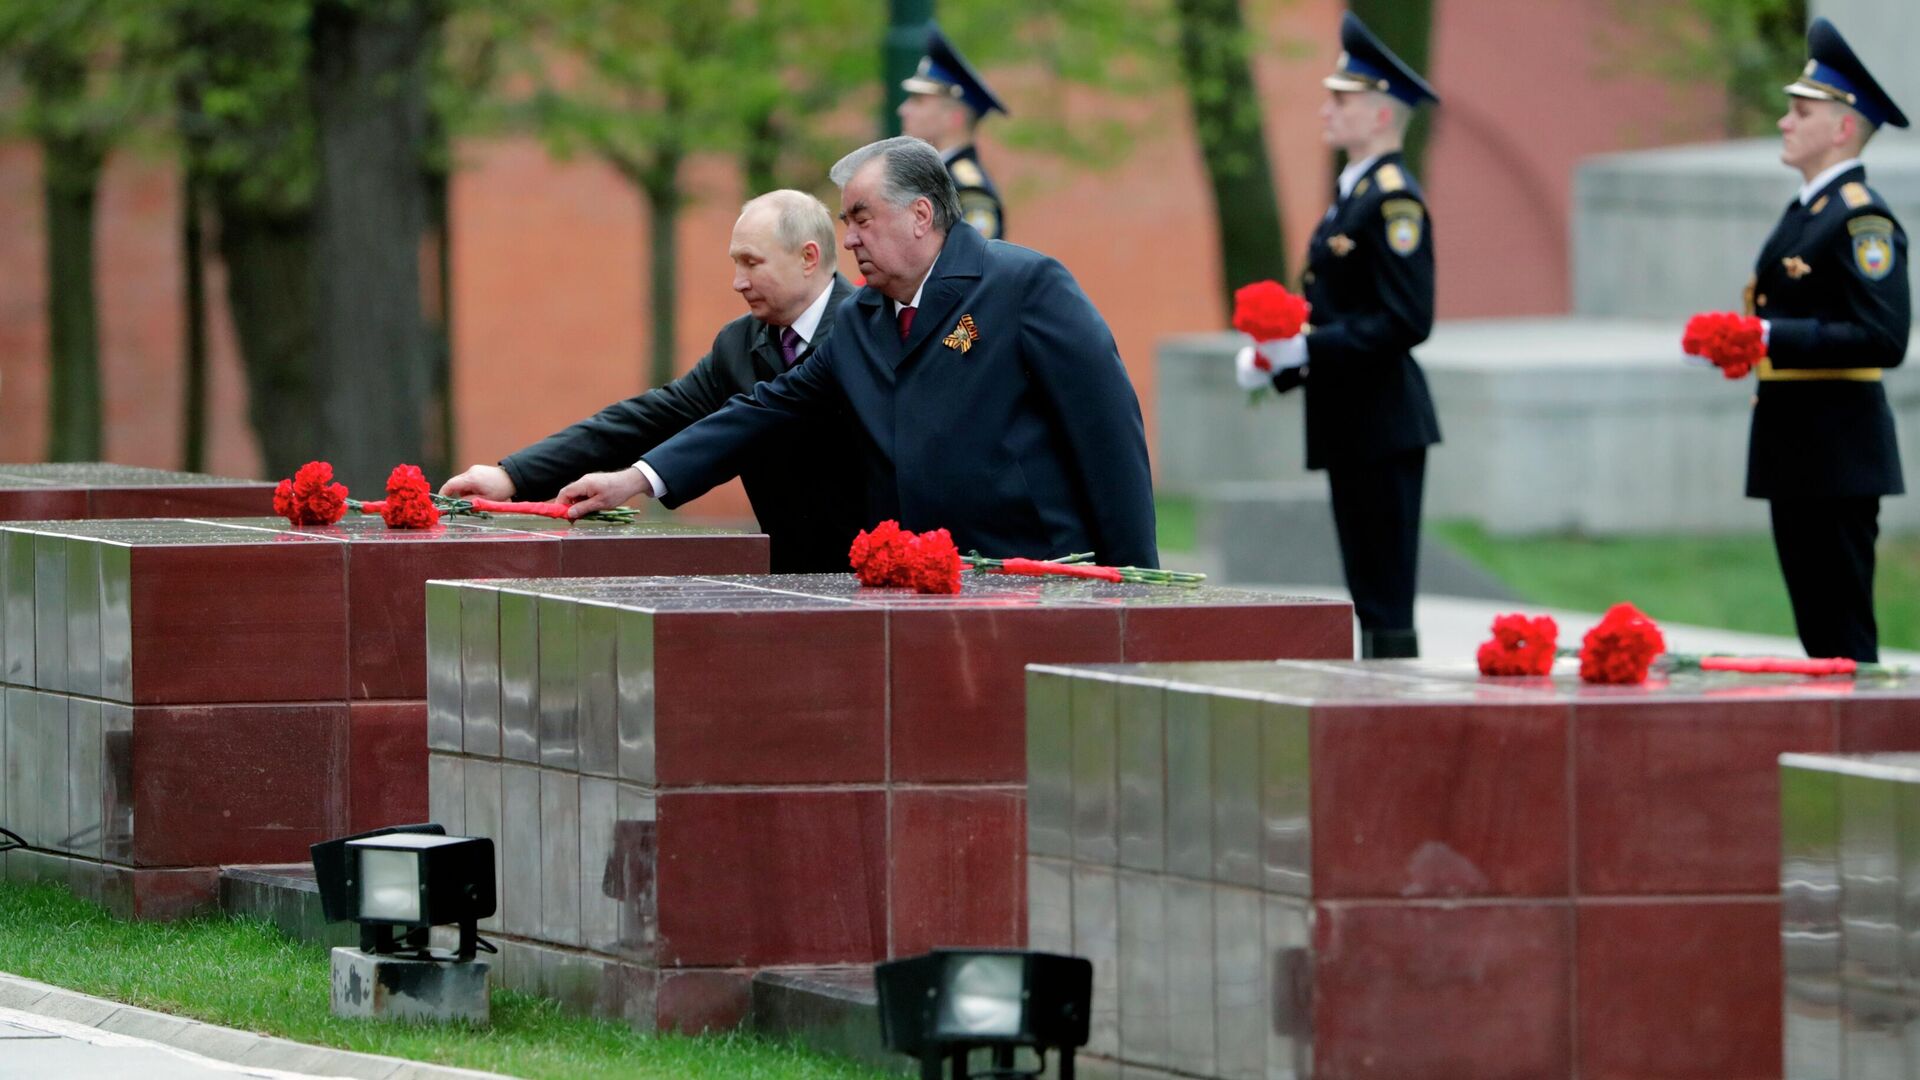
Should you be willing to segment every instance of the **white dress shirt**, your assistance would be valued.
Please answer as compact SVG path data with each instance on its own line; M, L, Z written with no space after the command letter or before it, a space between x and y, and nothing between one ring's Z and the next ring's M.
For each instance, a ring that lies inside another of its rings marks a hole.
M810 348L832 294L832 280L830 276L827 285L809 306L791 325L806 347ZM632 467L640 471L649 483L652 497L657 499L665 496L666 488L664 482L648 464L641 460L634 463Z

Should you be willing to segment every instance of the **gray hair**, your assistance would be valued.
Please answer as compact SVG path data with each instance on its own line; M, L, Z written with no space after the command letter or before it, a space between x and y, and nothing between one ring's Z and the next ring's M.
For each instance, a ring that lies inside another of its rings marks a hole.
M958 195L941 155L928 142L909 136L897 136L866 145L840 159L831 169L829 176L842 189L863 166L879 157L884 163L881 196L893 206L906 208L917 198L927 198L932 206L934 228L944 233L963 217Z
M743 205L740 216L764 207L774 214L774 235L779 244L788 252L797 253L810 241L818 244L823 257L831 263L837 246L832 214L820 200L809 193L792 189L779 189L757 196Z

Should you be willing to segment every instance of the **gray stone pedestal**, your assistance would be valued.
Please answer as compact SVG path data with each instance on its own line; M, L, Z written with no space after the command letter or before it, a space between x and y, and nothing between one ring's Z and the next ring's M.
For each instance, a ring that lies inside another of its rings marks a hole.
M490 1024L489 963L481 959L460 963L436 962L368 954L356 948L335 947L331 952L331 1008L334 1015L346 1018L377 1019L416 1022L464 1021L480 1025Z

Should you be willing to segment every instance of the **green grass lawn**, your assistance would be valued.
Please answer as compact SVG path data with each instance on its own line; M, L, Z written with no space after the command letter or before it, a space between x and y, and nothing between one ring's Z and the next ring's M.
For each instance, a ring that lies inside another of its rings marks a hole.
M0 971L143 1007L314 1044L536 1078L617 1078L854 1080L888 1075L864 1067L745 1035L689 1037L640 1034L623 1025L563 1015L553 1003L531 995L495 990L491 1028L415 1026L337 1019L329 1011L329 959L325 948L292 941L264 923L216 918L169 924L123 922L55 886L0 883Z
M1527 603L1599 612L1616 602L1631 601L1655 619L1790 637L1794 633L1791 612L1770 538L1764 534L1721 536L1657 536L1626 538L1549 537L1495 538L1469 522L1429 522L1429 532L1498 577ZM1876 608L1881 644L1891 648L1920 649L1920 534L1881 537L1876 578Z

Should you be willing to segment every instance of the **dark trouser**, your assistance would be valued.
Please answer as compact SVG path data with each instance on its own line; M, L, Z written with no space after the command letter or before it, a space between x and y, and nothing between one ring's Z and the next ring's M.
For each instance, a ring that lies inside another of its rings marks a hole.
M1779 499L1770 500L1773 537L1800 639L1810 658L1844 657L1863 662L1877 661L1877 629L1873 609L1873 583L1879 500L1876 496Z
M1365 644L1362 654L1383 657L1417 655L1417 642L1413 635L1413 604L1415 595L1425 457L1424 447L1373 461L1332 467L1327 470L1334 518L1345 575Z

